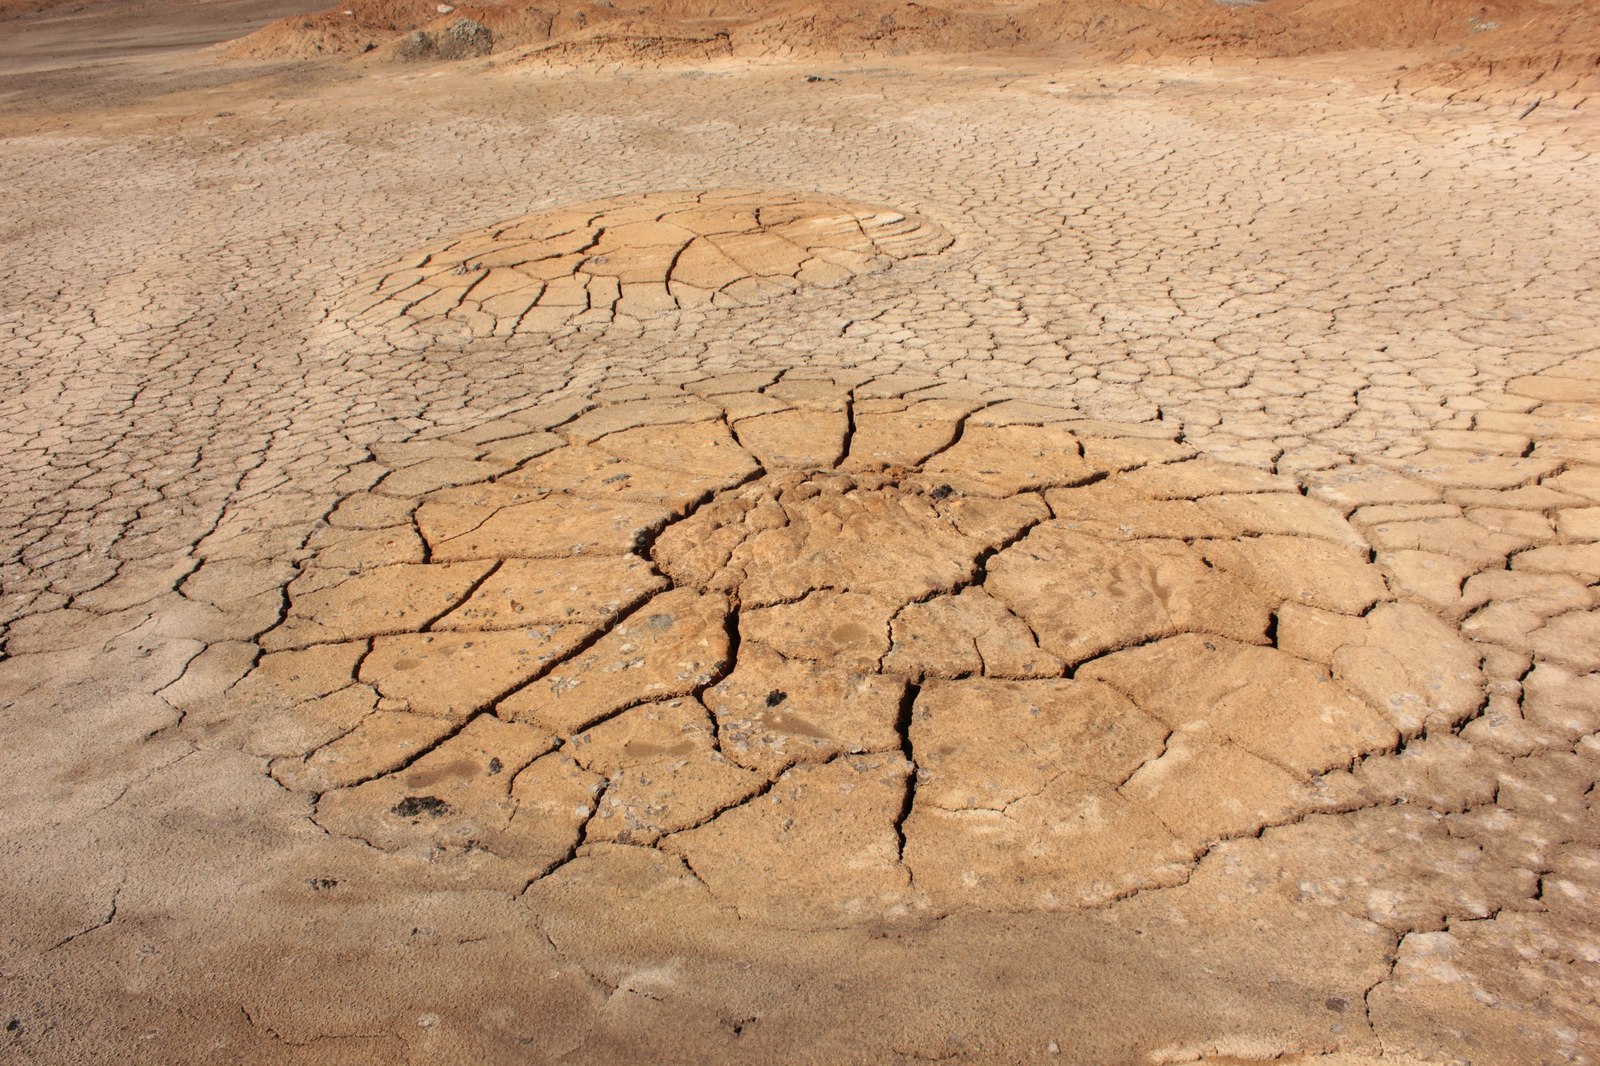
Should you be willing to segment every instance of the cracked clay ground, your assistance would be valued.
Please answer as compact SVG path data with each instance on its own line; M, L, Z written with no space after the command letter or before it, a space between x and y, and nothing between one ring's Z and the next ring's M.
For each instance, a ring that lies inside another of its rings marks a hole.
M1096 67L928 59L586 74L389 68L221 85L47 123L18 106L0 143L0 430L1 744L0 1058L14 1062L1221 1061L1560 1063L1600 1058L1600 327L1597 129L1571 112L1396 95L1354 62Z

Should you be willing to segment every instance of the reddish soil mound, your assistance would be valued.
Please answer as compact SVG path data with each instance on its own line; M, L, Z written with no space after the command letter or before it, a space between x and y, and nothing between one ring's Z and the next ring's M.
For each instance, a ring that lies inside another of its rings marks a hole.
M1465 49L1464 54L1475 54L1490 42L1522 37L1528 28L1557 18L1575 28L1588 19L1591 39L1600 40L1600 33L1592 29L1600 4L1587 0L1559 9L1556 0L1399 0L1393 3L1362 0L1161 0L1132 4L1102 0L1075 2L1042 2L1017 19L1027 40L1055 44L1081 43L1100 53L1129 53L1141 50L1170 55L1210 55L1293 56L1361 49L1412 49L1442 46Z
M876 3L861 3L841 12L819 4L792 4L785 10L752 22L734 33L736 51L742 54L811 54L860 53L894 54L908 52L984 50L1028 44L1029 37L1011 12L940 8L890 0Z
M104 0L0 0L0 22L48 12L52 15L77 15L94 8L107 6Z
M1523 99L1531 105L1557 99L1571 106L1600 91L1600 21L1595 3L1587 2L1560 9L1540 11L1475 36L1466 47L1413 66L1400 80L1401 89L1430 91L1455 99L1478 100L1496 98Z
M1045 0L1023 5L981 2L944 6L885 0L839 8L809 0L757 4L750 0L578 0L541 6L521 0L449 5L428 0L349 0L347 5L274 23L238 42L231 52L237 58L291 58L376 52L379 58L442 58L521 51L526 62L632 62L693 61L732 56L881 55L1066 47L1100 56L1293 56L1358 49L1424 49L1424 60L1407 75L1412 88L1442 83L1464 90L1541 87L1544 94L1581 92L1594 81L1600 49L1600 0L1258 0ZM476 35L470 48L455 45L468 32Z
M309 58L317 56L366 53L385 47L383 54L405 59L404 39L411 34L442 35L460 19L469 19L490 29L496 52L581 35L592 26L618 17L615 9L582 2L558 7L541 7L519 2L452 5L422 0L351 0L351 2L314 14L286 18L273 23L237 42L230 52L236 58Z
M51 0L0 0L0 21L35 13L51 6Z

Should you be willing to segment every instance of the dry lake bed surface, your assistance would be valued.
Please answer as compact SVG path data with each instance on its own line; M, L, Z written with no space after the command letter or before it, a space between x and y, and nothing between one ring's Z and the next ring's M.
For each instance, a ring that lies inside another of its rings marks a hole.
M1600 145L1592 4L1405 5L921 5L501 4L90 3L6 2L0 33L0 1061L28 1062L1595 1063L1600 1051Z

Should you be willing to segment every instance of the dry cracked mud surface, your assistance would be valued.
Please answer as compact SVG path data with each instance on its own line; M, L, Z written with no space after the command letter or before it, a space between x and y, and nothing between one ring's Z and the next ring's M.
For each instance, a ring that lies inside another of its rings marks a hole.
M1432 612L1395 600L1358 529L1284 477L1203 459L1164 432L1136 433L1041 404L855 396L831 381L777 382L758 392L708 379L679 394L591 407L550 430L520 465L451 440L379 451L390 470L370 491L343 499L288 592L284 621L260 638L264 656L225 700L254 707L246 746L284 787L316 795L316 824L395 855L412 881L524 891L602 843L657 849L741 917L780 927L863 923L968 910L1031 910L1100 904L1187 879L1197 858L1219 842L1372 799L1369 790L1332 773L1468 719L1481 703L1480 655Z
M217 53L113 63L94 84L148 86L126 102L7 75L2 121L1 524L0 1056L20 1061L551 1062L1595 1062L1600 1050L1600 322L1598 129L1584 110L1406 90L1382 59L1110 63L993 55L586 69L220 67Z
M732 308L762 302L809 285L837 286L862 273L875 272L902 258L941 251L951 240L924 220L889 209L794 193L721 190L622 197L612 201L569 207L510 220L409 255L364 277L333 314L355 332L375 335L400 348L420 348L439 338L558 333L567 326L606 325L702 307Z

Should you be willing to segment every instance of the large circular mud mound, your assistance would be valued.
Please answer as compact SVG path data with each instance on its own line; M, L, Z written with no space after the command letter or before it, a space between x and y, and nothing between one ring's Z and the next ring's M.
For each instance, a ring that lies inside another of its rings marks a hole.
M1473 714L1481 696L1478 660L1461 638L1420 608L1394 603L1358 532L1273 474L1197 458L1155 426L1116 427L1036 405L939 399L858 399L830 383L788 381L752 393L705 381L692 392L525 415L445 440L390 447L377 456L392 472L333 511L258 666L230 697L248 702L253 749L285 786L317 793L320 825L392 853L403 877L519 890L589 850L617 846L666 852L744 915L775 923L836 924L926 911L1085 905L1185 877L1192 859L1218 841L1356 801L1323 775Z
M618 318L640 320L682 309L746 306L807 285L836 286L859 274L883 270L897 260L944 250L952 239L928 220L892 209L810 194L715 190L623 197L528 215L445 241L378 269L360 281L333 313L357 330L397 341L414 334L461 337L551 333L571 326L606 325Z

